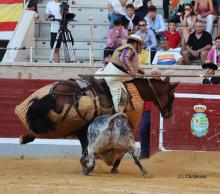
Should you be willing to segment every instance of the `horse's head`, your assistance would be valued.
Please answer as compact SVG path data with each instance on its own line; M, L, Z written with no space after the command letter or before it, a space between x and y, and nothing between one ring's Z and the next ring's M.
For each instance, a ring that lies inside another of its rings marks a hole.
M139 93L144 101L152 101L154 104L159 110L163 117L164 118L170 118L173 114L173 107L172 107L174 99L174 93L175 89L178 84L179 83L171 84L170 82L170 78L166 77L164 81L160 79L152 79L138 78L128 81L134 83L137 89L138 89Z
M153 101L156 106L157 106L161 113L162 117L166 119L171 117L173 114L173 102L175 97L174 94L175 89L179 82L177 83L171 84L170 81L170 77L166 77L164 81L160 80L159 79L158 82L159 83L152 83L152 85L150 87L153 91L155 98ZM157 81L152 81L153 82L157 82Z

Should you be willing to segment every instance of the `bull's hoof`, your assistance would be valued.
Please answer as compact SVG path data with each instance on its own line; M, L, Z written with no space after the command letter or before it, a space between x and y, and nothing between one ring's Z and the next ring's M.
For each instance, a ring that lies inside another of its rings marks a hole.
M111 173L115 174L119 173L118 169L116 169L112 168L111 171Z
M83 167L81 174L81 175L88 176L90 172L91 172L89 168L85 167Z
M144 177L148 176L148 174L146 170L141 170L141 172Z

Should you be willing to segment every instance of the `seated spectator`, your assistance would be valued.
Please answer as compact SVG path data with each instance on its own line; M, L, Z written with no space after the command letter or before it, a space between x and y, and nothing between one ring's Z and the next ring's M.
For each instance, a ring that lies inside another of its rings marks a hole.
M135 14L134 8L133 4L127 4L126 7L126 12L125 16L124 16L121 18L122 24L127 29L129 33L129 35L135 33L138 29L138 24L139 20L137 16Z
M125 14L125 7L127 3L127 0L108 0L108 8L109 12L108 16L110 21L110 25L109 27L110 29L113 28L113 24L115 20L121 19Z
M211 62L218 65L219 67L220 65L220 36L217 36L215 39L215 44L208 53L207 60L208 58L209 62Z
M194 32L190 34L188 41L185 48L182 53L184 59L184 63L187 65L190 65L190 59L200 59L202 63L206 61L208 52L211 48L212 44L212 38L209 32L204 31L204 25L202 22L198 21L197 21L195 25L195 30Z
M197 16L197 20L200 21L205 22L206 24L206 31L212 34L213 28L213 24L216 18L215 13L214 7L213 5L213 1L211 0L196 0L195 2L194 11Z
M150 0L133 0L132 2L135 8L135 15L141 20L146 16L148 11L148 7L152 5L152 1Z
M202 67L205 71L205 76L207 76L207 77L203 79L202 84L220 84L220 77L210 77L214 75L215 75L215 71L219 68L218 67L216 64L212 63L204 63L202 66Z
M157 45L157 41L155 35L151 29L147 28L147 24L146 19L145 21L144 19L139 21L139 30L134 34L137 34L141 36L144 41L144 43L143 48L146 49L146 48L149 49L155 49Z
M148 8L148 13L146 17L144 18L147 22L148 28L150 28L155 34L158 39L163 36L163 32L166 30L166 26L162 16L163 15L157 14L157 10L155 6L153 6L153 5Z
M168 18L170 19L168 20L171 20L177 23L181 22L180 21L180 17L184 14L184 8L186 4L192 5L191 4L192 0L179 0L179 1L174 9L174 14Z
M109 29L107 36L107 46L104 50L104 63L107 64L109 62L112 55L115 49L122 45L127 43L127 40L128 32L122 25L121 20L116 20L115 19L114 24L112 29Z
M181 42L182 47L184 47L188 40L190 33L192 33L193 32L196 20L196 17L193 10L192 6L189 4L185 4L184 11L183 15L180 18L180 20L182 28L182 44Z
M172 49L179 47L181 42L181 38L180 34L176 29L176 23L172 21L170 21L168 25L168 30L166 30L163 34L166 38L167 36L168 43L168 47L170 48L174 48Z
M181 48L171 49L168 46L168 42L166 37L162 37L160 41L160 50L157 51L154 57L154 59L152 63L154 65L179 65L183 64L183 60L181 55L180 52Z

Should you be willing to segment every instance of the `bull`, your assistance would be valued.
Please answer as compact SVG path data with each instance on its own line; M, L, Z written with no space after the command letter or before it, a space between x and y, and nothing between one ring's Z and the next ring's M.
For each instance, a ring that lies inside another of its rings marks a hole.
M88 129L88 158L85 160L80 162L84 164L81 166L87 166L83 170L83 175L87 175L92 172L95 166L95 162L98 158L104 161L107 165L112 166L111 172L116 173L121 160L125 154L125 153L129 153L132 157L134 159L135 163L139 168L143 176L147 176L147 172L141 164L137 157L134 137L132 131L128 126L128 119L126 114L122 113L117 113L113 115L106 114L99 116L97 116L89 126Z

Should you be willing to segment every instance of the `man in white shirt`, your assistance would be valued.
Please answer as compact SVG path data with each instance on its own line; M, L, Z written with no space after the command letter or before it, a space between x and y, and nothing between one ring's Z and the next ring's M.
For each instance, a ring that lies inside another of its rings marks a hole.
M156 52L154 59L152 63L154 65L179 65L183 64L183 59L181 54L180 53L181 48L172 49L168 48L168 44L167 39L166 37L162 37L160 41L160 50Z
M54 1L50 1L47 3L46 10L45 19L48 20L49 20L52 14L54 19L58 19L58 20L62 18L61 16L60 9L61 0L52 0ZM54 44L56 40L56 37L60 27L59 21L51 21L51 37L50 44L51 48L53 48ZM54 54L54 61L55 63L59 63L60 61L60 54L61 38L59 38L57 42L57 43Z

